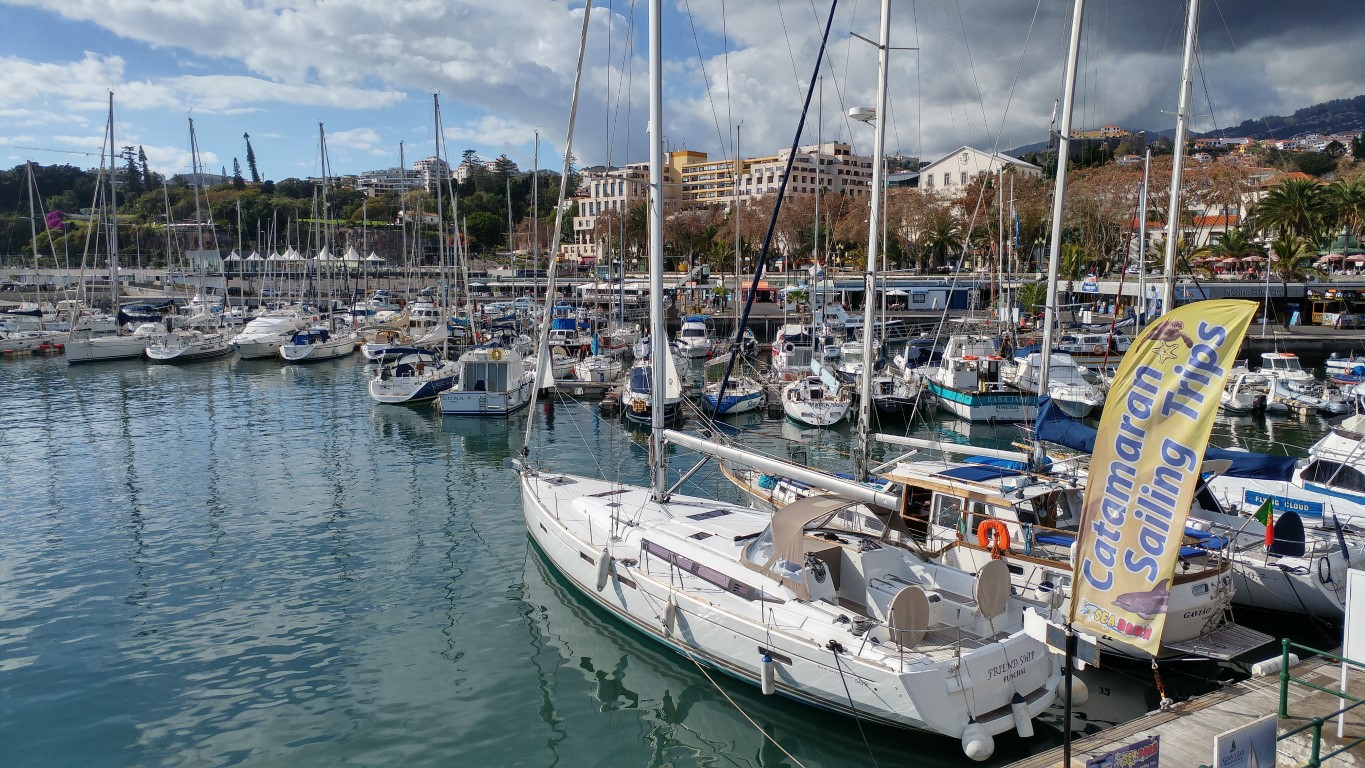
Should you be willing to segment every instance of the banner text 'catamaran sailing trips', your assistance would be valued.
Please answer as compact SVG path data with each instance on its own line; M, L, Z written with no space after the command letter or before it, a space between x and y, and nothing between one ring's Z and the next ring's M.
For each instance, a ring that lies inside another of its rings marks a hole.
M1115 638L1155 655L1160 645L1166 611L1188 511L1196 488L1202 460L1228 372L1257 307L1254 302L1234 300L1202 301L1175 309L1145 331L1124 357L1105 405L1091 461L1078 546L1071 619L1080 628Z

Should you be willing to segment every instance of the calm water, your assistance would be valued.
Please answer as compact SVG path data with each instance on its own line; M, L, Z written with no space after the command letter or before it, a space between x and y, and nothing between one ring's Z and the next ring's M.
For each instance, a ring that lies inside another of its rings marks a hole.
M904 763L911 742L918 766L963 763L957 743L869 727L865 742L854 722L764 697L746 686L716 681L584 605L555 580L527 545L514 478L502 463L520 447L525 416L505 422L441 419L431 411L377 406L364 394L365 369L357 359L284 369L272 362L212 361L184 367L115 363L69 369L61 359L19 359L0 362L0 625L0 737L6 765L452 765L487 766L686 765L759 766L796 765L737 714L727 695L806 767ZM536 418L536 457L557 468L644 481L644 436L624 433L587 407L568 403ZM759 419L748 443L814 463L839 464L848 447L848 431L825 433ZM1223 444L1305 446L1321 434L1322 424L1220 422L1215 434ZM1006 444L1018 436L1013 429L973 430L939 420L911 431L981 444ZM1032 743L1000 738L997 763L1051 745L1057 736L1042 729ZM737 497L709 467L694 480L695 491Z

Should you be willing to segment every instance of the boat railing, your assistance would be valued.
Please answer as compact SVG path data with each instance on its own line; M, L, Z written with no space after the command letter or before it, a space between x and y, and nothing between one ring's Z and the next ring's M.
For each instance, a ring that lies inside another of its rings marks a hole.
M1311 718L1306 724L1277 735L1276 741L1280 742L1311 729L1310 753L1306 768L1317 768L1330 759L1347 753L1365 742L1365 737L1358 738L1326 754L1322 754L1322 729L1325 724L1365 703L1365 699L1352 696L1345 692L1321 686L1302 678L1292 677L1290 673L1291 649L1296 649L1359 668L1365 668L1365 662L1345 658L1331 653L1295 643L1286 638L1282 640L1282 655L1280 669L1280 686L1278 710L1278 718L1289 718L1289 686L1292 682L1323 693L1352 702L1328 714Z

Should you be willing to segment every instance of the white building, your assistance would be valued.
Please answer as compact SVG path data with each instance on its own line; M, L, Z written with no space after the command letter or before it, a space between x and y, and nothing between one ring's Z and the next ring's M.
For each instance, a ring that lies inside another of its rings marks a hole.
M418 171L395 167L387 169L366 171L361 173L356 180L355 189L370 197L400 193L406 191L424 189L423 175Z
M1041 176L1043 170L1035 165L1001 154L984 152L967 146L963 146L920 170L920 187L944 196L961 194L971 180L982 174L994 175L1003 168L1028 176Z

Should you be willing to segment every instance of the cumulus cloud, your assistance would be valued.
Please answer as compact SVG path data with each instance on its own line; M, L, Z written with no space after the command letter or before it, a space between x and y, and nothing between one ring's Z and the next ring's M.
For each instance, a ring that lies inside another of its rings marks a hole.
M434 91L447 107L447 141L493 153L503 150L527 167L532 130L541 128L543 166L562 143L582 21L582 5L561 0L409 0L376 4L368 0L229 0L211 3L168 3L155 0L0 0L101 27L125 46L143 46L182 63L172 71L147 73L116 53L60 50L48 62L0 57L0 108L37 119L67 112L99 114L109 89L117 91L121 110L183 115L187 109L222 115L251 115L299 147L306 141L273 117L286 109L343 110L355 119L328 142L358 158L395 153L397 139L432 135L412 118ZM1070 3L893 3L892 45L918 49L892 52L890 143L892 151L933 156L963 144L1009 147L1045 138L1060 83ZM825 3L673 0L666 10L667 93L664 132L668 147L733 152L733 124L741 121L744 154L768 154L790 143L823 26ZM1351 37L1365 26L1365 4L1355 0L1305 0L1288 12L1272 0L1247 0L1233 13L1205 4L1195 127L1205 129L1272 112L1287 112L1318 100L1356 95L1365 52ZM1075 122L1086 127L1108 123L1159 130L1173 125L1184 11L1182 0L1094 4L1087 15ZM645 153L646 72L644 4L637 4L633 31L618 2L593 12L574 153L584 165L642 160ZM852 34L877 35L877 3L844 4L836 17L824 68L823 116L811 115L802 141L842 140L868 152L872 131L845 118L847 108L874 103L877 52Z

